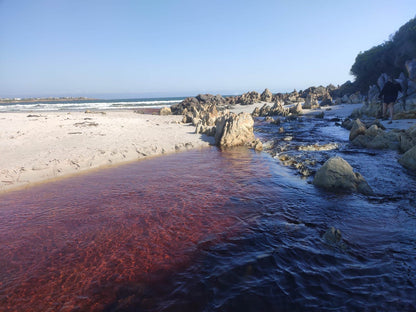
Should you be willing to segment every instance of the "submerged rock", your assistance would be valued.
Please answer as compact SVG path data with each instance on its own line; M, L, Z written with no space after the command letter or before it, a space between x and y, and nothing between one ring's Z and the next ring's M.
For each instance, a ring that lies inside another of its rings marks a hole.
M335 244L340 242L342 237L341 232L340 230L333 227L331 227L324 233L323 238L326 242L331 244Z
M337 191L337 190L354 191L367 195L372 195L374 194L371 188L362 176L361 174L354 172L350 164L340 157L332 157L324 163L324 165L317 171L313 181L314 185L330 190Z

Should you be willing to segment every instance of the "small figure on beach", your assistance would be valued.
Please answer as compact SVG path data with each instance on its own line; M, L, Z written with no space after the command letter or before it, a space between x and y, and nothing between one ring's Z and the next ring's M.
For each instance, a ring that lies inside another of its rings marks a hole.
M393 115L394 105L397 100L399 90L400 91L402 91L402 87L399 83L395 82L390 78L389 78L382 89L379 98L382 99L383 103L383 120L387 120L387 116L386 114L387 108L389 109L390 121L387 123L391 124L393 119Z

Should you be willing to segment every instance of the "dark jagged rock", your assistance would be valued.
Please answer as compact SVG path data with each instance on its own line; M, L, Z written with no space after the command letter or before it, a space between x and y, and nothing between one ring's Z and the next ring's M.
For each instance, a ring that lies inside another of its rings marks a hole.
M251 91L253 92L248 92L241 95L235 97L235 102L238 104L245 105L249 105L260 102L261 101L261 97L259 93L255 91Z
M227 104L226 100L220 95L200 94L195 97L189 97L185 99L181 102L177 104L171 106L171 110L173 114L178 115L182 115L180 114L186 115L188 112L203 111L205 107L212 105L216 105L218 109L220 107L225 107Z

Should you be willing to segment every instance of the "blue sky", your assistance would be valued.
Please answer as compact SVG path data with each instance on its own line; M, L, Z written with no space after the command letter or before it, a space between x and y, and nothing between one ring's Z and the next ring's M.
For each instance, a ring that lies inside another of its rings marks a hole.
M222 0L151 0L141 1L113 0L0 0L0 97L53 96L74 96L119 97L193 95L203 92L233 94L254 90L261 91L267 87L273 92L289 91L315 85L340 84L354 78L348 73L357 54L385 41L401 26L416 15L416 0L378 1L310 0L306 1Z

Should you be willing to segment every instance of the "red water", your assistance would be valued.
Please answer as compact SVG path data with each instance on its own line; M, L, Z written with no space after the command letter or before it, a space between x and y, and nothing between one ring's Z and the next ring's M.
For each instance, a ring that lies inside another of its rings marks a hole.
M254 170L250 165L250 152L237 150L227 153L191 152L153 159L38 186L0 196L0 311L100 311L116 299L117 288L130 284L151 283L189 263L199 243L218 241L242 229L239 215L249 212L237 209L230 202L230 195L244 199L247 194L247 178L263 174L258 166ZM255 187L250 185L250 192L255 192Z

